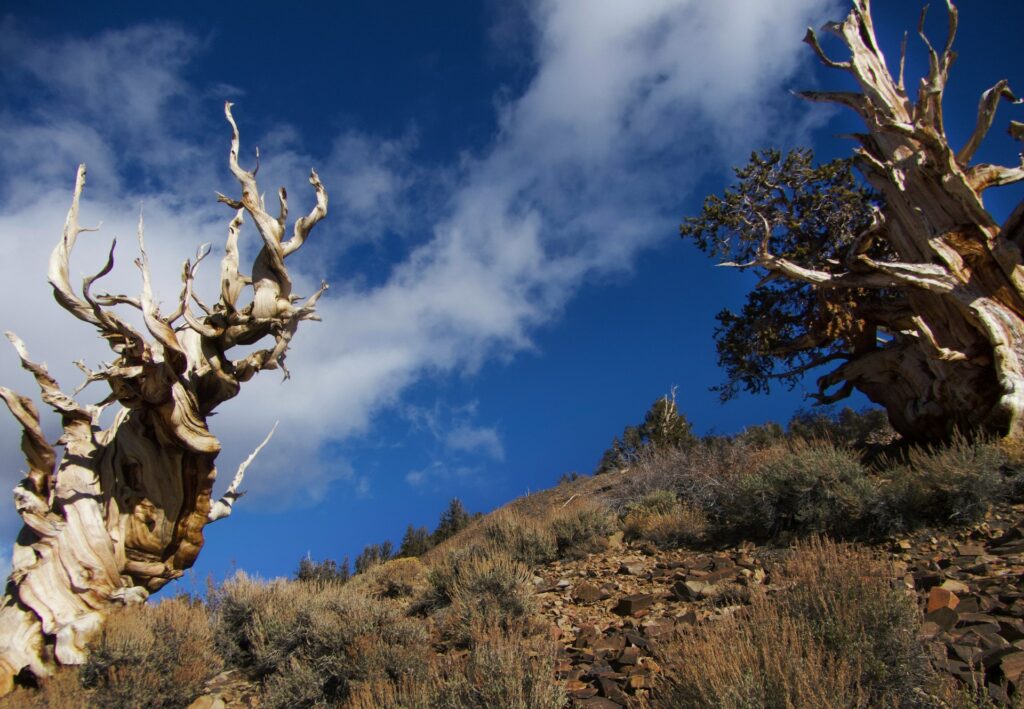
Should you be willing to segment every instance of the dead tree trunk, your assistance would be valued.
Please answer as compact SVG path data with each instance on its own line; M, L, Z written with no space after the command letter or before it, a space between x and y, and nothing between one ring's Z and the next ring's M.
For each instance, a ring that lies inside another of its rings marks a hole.
M899 311L888 312L885 319L862 323L868 336L843 365L819 380L820 401L836 401L857 388L886 409L895 428L908 437L927 440L944 437L954 429L991 432L1017 437L1024 434L1024 275L1020 249L1024 235L1024 204L1001 226L985 208L982 198L985 189L1024 180L1024 164L1011 167L971 163L975 153L991 126L999 101L1019 102L1002 80L981 96L976 127L968 142L956 151L948 143L943 121L943 93L954 58L952 47L957 27L957 9L947 1L949 32L944 48L936 51L923 33L923 13L918 31L928 50L930 69L912 98L903 85L903 59L894 79L877 44L868 0L856 0L846 20L826 27L841 38L852 53L848 61L834 61L826 55L812 29L805 38L825 65L851 74L861 89L857 92L806 92L807 99L841 104L856 111L866 124L866 133L856 135L858 164L866 178L884 197L884 208L876 214L874 226L853 240L844 262L829 270L813 270L768 253L767 234L756 263L778 276L800 280L824 289L882 289L899 294ZM893 260L875 260L868 255L873 244L886 243ZM1024 137L1024 124L1011 122L1010 133L1017 139Z
M232 129L230 167L243 192L239 201L220 195L218 199L235 209L221 266L220 299L209 307L192 291L196 269L209 251L205 246L182 268L182 291L173 313L161 314L153 300L141 218L138 231L142 296L94 295L91 287L113 267L113 245L104 269L84 281L80 295L69 284L69 259L79 233L78 207L85 180L85 165L79 167L63 235L51 256L48 276L58 303L72 315L96 327L116 355L113 363L93 372L80 363L88 382L105 381L111 394L98 405L82 405L62 392L43 366L32 362L21 340L8 332L24 367L35 377L44 402L62 417L61 458L44 437L33 401L0 387L0 395L23 428L22 446L29 472L15 489L15 505L24 523L14 548L11 573L0 613L0 693L7 693L19 671L46 677L54 663L75 664L84 660L85 643L110 612L120 605L141 602L193 564L203 544L203 529L207 524L230 515L247 465L256 453L242 464L222 499L211 499L220 444L207 428L207 418L218 404L237 395L241 384L263 369L285 369L286 349L301 320L316 320L315 306L326 285L304 301L293 294L284 259L299 249L327 210L327 195L315 171L309 177L316 194L316 206L297 222L286 240L287 199L283 187L279 192L280 213L275 218L267 212L253 173L239 167L239 135L228 103L224 110ZM247 211L264 242L248 278L239 272L238 233ZM232 346L252 344L267 337L273 344L234 361L227 355ZM123 407L108 430L98 426L101 409L115 401ZM118 306L140 311L145 334L113 311ZM241 308L237 301L248 284L254 289L253 301Z

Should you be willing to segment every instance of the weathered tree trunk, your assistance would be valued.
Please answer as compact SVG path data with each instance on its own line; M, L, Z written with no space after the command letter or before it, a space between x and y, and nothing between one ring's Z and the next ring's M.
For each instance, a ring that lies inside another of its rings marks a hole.
M233 132L229 166L242 188L241 200L218 197L234 209L221 270L221 299L210 308L191 291L196 269L209 250L205 247L182 270L183 288L174 313L162 315L153 301L141 219L139 226L140 267L143 283L141 298L91 294L92 284L112 269L114 247L102 272L85 280L79 296L68 281L68 261L79 233L78 206L85 180L85 166L80 166L63 235L51 257L48 276L58 303L76 317L95 326L117 355L114 362L99 371L86 370L87 382L106 381L112 393L97 406L83 406L62 392L44 367L31 361L20 339L8 332L25 368L34 375L44 402L62 416L61 459L43 435L33 401L0 387L0 395L21 425L28 473L15 490L15 505L25 524L15 544L11 571L0 613L0 694L10 690L14 677L23 670L45 677L55 664L82 663L86 643L108 613L121 605L141 602L193 564L203 544L204 525L230 515L246 468L263 444L240 467L223 498L212 501L219 444L205 422L217 405L237 395L241 384L263 369L282 369L289 342L300 321L316 319L315 304L327 285L299 304L283 261L303 244L313 226L327 214L327 195L314 171L310 178L318 199L311 213L296 221L291 238L284 240L288 205L283 188L279 193L279 217L267 213L252 173L238 167L239 133L226 103L225 112ZM264 241L249 278L239 273L238 232L248 211ZM274 344L233 362L226 354L235 344L252 344L267 336ZM148 338L112 311L116 305L140 310ZM102 431L98 423L102 408L115 401L123 407L110 428ZM255 291L252 304L236 307L241 291L250 283Z
M984 207L982 195L987 188L1024 180L1024 168L970 163L991 125L997 104L1003 99L1019 103L1003 80L981 95L976 130L959 152L949 146L943 123L942 98L954 54L951 49L957 26L957 9L948 1L949 35L942 51L935 50L923 33L923 14L919 32L929 52L930 69L913 100L904 88L902 58L898 79L892 76L876 41L868 0L854 0L854 8L844 22L826 26L843 40L852 53L848 62L828 59L811 29L805 38L825 64L853 75L861 92L806 92L805 98L842 104L858 112L868 131L858 135L858 165L870 183L883 194L885 203L872 228L855 238L840 272L808 269L767 252L767 235L757 262L776 275L805 281L824 289L883 289L899 293L899 308L860 324L867 336L842 366L819 380L819 400L832 403L857 388L886 409L896 430L920 441L945 437L954 429L989 432L1017 437L1024 434L1024 278L1020 248L1024 233L1024 205L1001 227ZM872 244L885 241L896 258L889 262L867 256ZM1024 137L1024 124L1011 123L1011 135Z

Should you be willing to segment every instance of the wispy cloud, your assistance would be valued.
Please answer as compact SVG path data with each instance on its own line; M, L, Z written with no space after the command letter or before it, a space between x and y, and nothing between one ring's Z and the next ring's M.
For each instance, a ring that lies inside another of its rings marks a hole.
M481 453L496 461L503 461L505 453L503 445L497 430L491 427L474 427L467 425L461 425L448 433L445 439L446 446L451 450L468 452Z
M487 149L441 169L416 163L416 132L381 137L343 131L326 151L313 152L293 127L281 126L261 138L264 185L288 184L297 213L308 198L301 181L313 163L320 168L332 197L332 214L294 263L297 293L310 293L323 275L337 275L336 256L354 245L408 233L405 259L383 263L378 278L337 283L320 307L324 323L302 327L289 360L294 377L284 385L272 374L248 383L211 423L225 444L220 464L233 467L279 419L282 428L249 472L250 504L315 501L334 480L347 479L358 488L366 481L344 461L324 454L324 445L366 430L376 413L398 401L402 391L426 372L473 370L492 357L505 357L530 346L531 329L556 317L585 279L630 268L637 253L672 234L679 202L702 175L731 163L764 140L801 130L807 110L785 103L782 89L811 59L799 41L803 28L825 19L833 0L721 0L652 0L645 2L546 0L531 7L535 74L521 95L501 98L496 138ZM184 69L203 43L178 27L151 25L85 38L44 43L6 25L3 87L30 104L24 112L0 112L0 231L6 247L0 278L17 299L3 299L2 326L19 331L39 358L47 359L68 388L78 377L67 361L110 359L99 342L51 304L44 277L47 254L59 233L76 162L87 159L94 180L87 190L82 221L106 220L103 235L131 236L139 200L144 199L153 260L164 274L157 286L166 299L177 293L177 266L202 240L222 244L227 214L207 199L212 188L232 192L208 147L224 130L197 139L173 104L201 100L206 89L189 84ZM451 451L501 458L504 452L497 427L467 420L442 434ZM75 270L88 271L99 261L103 237L90 234ZM28 390L12 355L0 358L0 381ZM5 419L0 424L5 460L18 460L15 427ZM139 289L130 268L110 288ZM409 472L409 483L421 482L438 470ZM251 232L243 248L250 258L256 251ZM463 475L472 465L456 465L449 474ZM253 146L242 120L244 151ZM212 269L205 288L216 288Z

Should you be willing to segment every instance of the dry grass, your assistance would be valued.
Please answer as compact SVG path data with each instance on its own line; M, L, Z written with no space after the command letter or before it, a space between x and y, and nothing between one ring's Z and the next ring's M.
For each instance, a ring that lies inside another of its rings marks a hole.
M472 647L481 635L494 627L510 635L530 634L532 627L532 616L536 609L536 599L529 569L522 563L514 560L501 550L488 547L472 547L448 555L442 562L435 565L428 574L428 588L419 604L419 609L436 614L444 640L457 647Z
M638 501L629 505L622 521L622 525L627 539L639 539L648 540L663 546L671 546L683 544L693 544L702 540L708 528L708 520L704 513L692 505L678 500L673 492L662 490L657 490L646 495Z
M704 626L680 637L664 651L666 673L655 694L659 706L744 708L749 707L843 707L928 706L927 693L937 685L916 635L919 619L913 599L892 584L893 570L887 562L867 551L816 539L797 545L782 572L788 589L775 597L756 594L746 613Z
M821 533L844 534L858 532L872 507L876 487L852 450L823 441L804 442L798 441L789 444L787 453L754 468L751 473L740 480L734 494L725 502L723 524L749 535L763 538L784 530L802 533Z
M989 442L970 442L958 436L950 445L932 449L913 448L909 451L903 464L890 464L890 469L884 475L892 480L881 493L880 514L884 515L885 527L910 527L921 523L966 524L980 520L993 501L1002 493L1003 482L1000 470L1008 461L1007 453L997 444Z
M344 585L317 582L293 583L278 581L263 584L239 574L216 591L214 604L225 652L237 666L264 681L261 706L287 708L335 705L344 701L355 682L425 676L430 666L429 638L422 623L404 616L395 601L368 599Z
M559 558L580 558L590 553L601 551L607 547L608 538L617 528L615 516L602 504L591 500L555 510L551 515L548 522L555 539Z
M367 571L351 578L348 582L349 590L372 598L411 599L424 591L427 585L427 568L415 557L404 557L391 560L373 567Z
M498 630L492 629L480 636L466 655L440 659L435 664L428 677L418 680L403 678L397 681L365 683L355 688L346 706L350 709L465 709L472 707L511 709L561 709L566 706L567 697L564 687L555 677L555 668L557 648L553 643L539 638L521 638L511 637Z
M81 686L78 668L61 668L51 677L44 681L39 689L16 688L13 692L0 699L0 709L90 709L97 706L92 700L90 691Z
M82 683L92 689L91 700L97 707L168 708L186 706L201 693L205 681L217 673L223 663L215 649L213 635L208 616L202 605L175 597L153 605L130 606L110 616L97 637L90 642L88 660L81 670ZM63 680L62 688L70 687L69 680Z
M502 509L488 517L480 526L481 537L488 545L503 551L513 559L529 566L534 566L552 561L557 557L558 548L555 536L549 524L544 521L530 518L513 510Z

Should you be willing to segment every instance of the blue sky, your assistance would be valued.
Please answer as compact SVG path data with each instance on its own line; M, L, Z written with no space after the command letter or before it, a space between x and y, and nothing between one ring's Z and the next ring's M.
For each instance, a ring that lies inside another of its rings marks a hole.
M330 215L291 263L303 294L325 277L333 286L321 303L322 323L306 323L294 341L291 382L267 372L221 409L210 425L224 442L220 486L278 419L281 428L246 475L247 495L229 520L213 525L189 586L240 568L266 577L289 574L302 556L341 558L388 537L398 542L407 523L432 526L453 495L472 510L487 511L529 491L552 486L564 471L591 471L610 440L672 386L697 431L730 433L770 419L786 421L814 384L721 405L709 387L720 381L711 337L717 310L740 305L751 279L719 268L677 237L678 222L724 185L753 148L812 145L823 159L848 154L851 144L835 135L859 129L853 117L794 99L791 89L847 86L845 77L821 68L801 40L805 28L846 14L841 0L652 0L641 2L538 0L527 2L304 2L289 8L261 3L137 3L0 5L0 234L6 251L0 274L15 298L0 304L0 328L15 330L70 390L80 382L71 360L109 358L97 338L54 305L45 282L46 261L65 216L76 164L90 166L82 222L104 222L101 233L82 238L73 272L95 272L111 236L122 236L111 290L138 292L131 242L139 207L143 203L158 295L175 298L179 265L203 241L222 246L230 212L211 197L238 191L228 172L223 100L233 100L248 163L259 145L263 189L287 185L294 214L312 202L305 175L315 165L331 196ZM1024 91L1018 48L1024 13L1019 1L995 0L961 7L960 58L947 93L947 123L955 145L971 133L979 93L1003 77ZM878 2L874 19L893 66L903 31L917 27L917 3ZM1006 122L1023 111L1004 105L979 159L1011 163L1019 149L1004 134ZM13 486L22 469L14 424L4 417L0 425L5 484ZM0 353L0 381L25 393L35 393L12 352ZM1022 192L1011 188L986 196L995 214L1006 215ZM911 35L908 80L923 72L922 44ZM0 510L0 533L12 539L19 525L13 510ZM927 25L936 43L946 34L938 2ZM242 256L255 254L255 234L247 234ZM209 269L203 288L216 289L216 269ZM826 40L826 49L841 57L839 42Z

